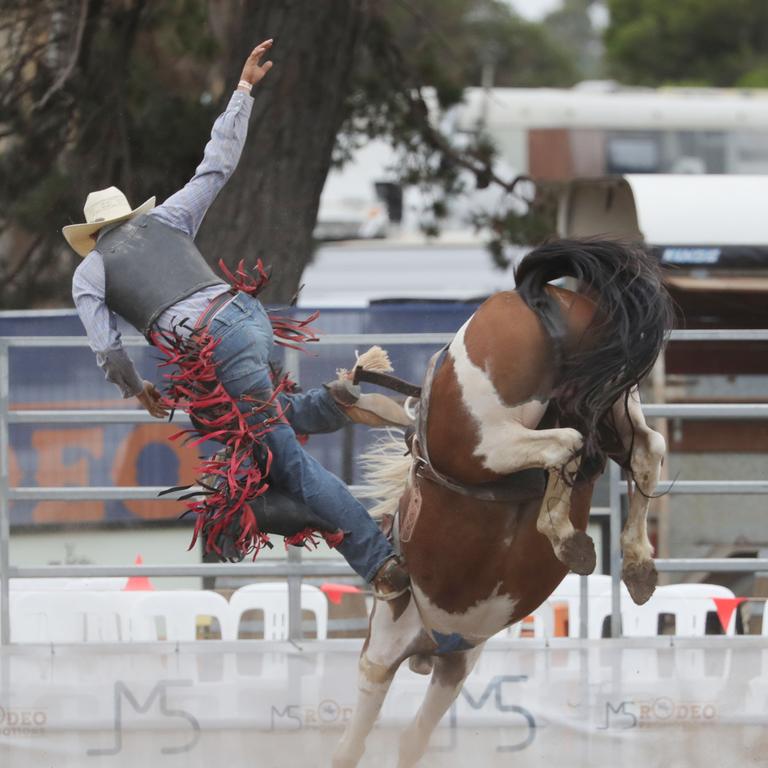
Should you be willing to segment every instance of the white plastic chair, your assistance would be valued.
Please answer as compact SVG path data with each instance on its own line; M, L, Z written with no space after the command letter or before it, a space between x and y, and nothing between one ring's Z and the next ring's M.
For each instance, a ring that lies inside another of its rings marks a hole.
M218 619L222 638L225 639L231 635L229 605L224 597L214 592L198 590L170 590L154 592L139 593L130 611L130 637L131 641L150 642L162 639L173 642L188 642L197 640L197 619L202 616L209 616ZM161 634L157 619L164 618L165 632Z
M720 585L696 583L692 584L675 584L658 587L648 602L641 606L637 606L629 600L622 600L622 626L624 635L630 637L654 636L658 634L659 615L670 614L675 617L675 635L686 637L703 637L706 633L707 614L716 612L716 606L712 598L734 598L734 593L729 589ZM736 616L735 611L724 634L735 635Z
M129 591L121 590L119 591L109 592L107 596L111 607L117 614L120 628L120 635L123 642L130 642L136 640L133 629L134 619L134 609L137 603L148 595L153 593L149 591Z
M109 595L97 592L83 592L68 590L60 590L49 592L22 591L11 593L11 642L28 643L64 643L117 642L121 639L119 617Z
M602 637L602 632L605 619L611 612L611 596L612 588L610 575L602 574L593 574L588 576L588 595L589 605L587 635L589 639L598 639ZM568 611L568 638L576 638L580 637L581 576L569 572L546 601L554 608L558 604L566 604ZM626 589L622 583L622 602L626 599L630 599Z
M510 625L488 639L490 643L497 641L515 639L547 639L553 636L554 628L554 620L552 608L545 602L523 620ZM522 635L525 628L526 634Z
M555 607L560 604L566 604L568 611L568 638L579 638L580 596L580 575L569 573L542 605L531 614L532 624L520 622L505 629L489 640L519 638L524 627L533 628L532 638L548 638L554 636L555 614ZM601 638L604 619L611 613L611 576L600 574L588 575L588 592L590 604L588 631L588 638ZM627 598L626 588L622 586L622 599Z
M284 640L288 638L289 611L288 602L288 586L286 582L257 582L242 587L233 593L229 602L232 634L231 639L238 639L240 621L244 613L254 610L262 610L264 617L264 640ZM327 639L328 606L327 598L319 588L308 584L301 584L301 610L313 613L315 618L317 639Z

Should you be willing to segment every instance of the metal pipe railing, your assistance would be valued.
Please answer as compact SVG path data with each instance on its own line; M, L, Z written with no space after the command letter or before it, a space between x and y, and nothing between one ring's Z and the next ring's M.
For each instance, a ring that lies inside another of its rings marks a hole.
M317 344L324 345L348 345L372 343L391 346L406 345L442 345L453 339L454 333L416 333L412 334L392 333L361 334L357 333L347 334L331 334L320 337L317 342L313 342L310 346ZM89 345L85 336L13 336L11 337L0 337L1 341L9 347L41 348L64 347L84 347ZM146 346L147 342L145 338L141 336L131 334L120 337L123 346L139 347Z
M7 418L9 424L60 423L114 423L127 424L158 423L158 420L143 411L122 409L84 410L69 409L53 410L31 410L9 411ZM679 418L687 420L710 420L715 419L742 420L768 418L768 404L729 404L709 403L687 404L651 404L642 406L646 417ZM184 413L175 412L171 424L190 424L189 418Z
M64 501L138 500L171 501L186 492L192 492L195 488L159 497L158 494L166 489L161 486L95 486L87 487L69 486L61 487L47 486L45 487L11 487L6 492L6 498L11 501L47 501L51 500ZM768 493L768 481L681 481L677 480L659 486L657 493L677 495L729 495L734 494L759 495ZM374 498L371 489L363 485L350 485L350 491L359 498ZM627 483L620 481L618 487L621 495L627 495Z
M217 576L287 578L295 577L356 576L346 563L301 562L280 561L275 563L270 562L252 563L214 563L190 565L147 565L113 566L88 565L34 566L10 566L8 570L10 578L87 578L143 576L152 577L213 577Z
M9 571L10 510L9 489L9 450L10 442L8 417L9 413L9 350L4 340L0 338L0 645L10 644Z
M54 487L15 487L8 490L7 497L13 501L32 500L36 501L49 500L72 501L115 500L139 500L172 501L185 493L190 493L200 486L194 486L185 491L180 491L160 497L157 495L167 489L161 486L104 486L80 487L76 486ZM360 498L371 498L371 492L366 486L358 485L349 486L352 493Z
M49 488L9 487L8 460L10 424L51 423L158 423L143 411L112 409L92 411L82 410L9 410L9 348L81 347L87 345L87 338L79 336L48 337L0 337L0 644L10 643L9 600L9 579L18 577L145 576L268 576L288 579L292 604L300 599L300 578L309 576L350 575L353 571L345 564L321 564L292 561L280 563L214 564L167 566L59 566L15 567L9 563L10 518L9 505L11 500L64 500L155 499L161 488L147 487L93 488ZM768 419L768 404L649 404L644 406L645 416L688 419ZM611 567L614 584L613 609L611 624L613 637L620 633L620 568L621 497L627 493L626 483L621 482L618 467L611 462L610 475ZM453 338L451 333L419 333L415 334L340 334L323 337L319 343L326 345L342 345L376 343L390 345L441 345ZM768 571L768 561L753 559L668 559L656 561L659 571L676 572L700 570L745 572ZM757 494L768 493L768 481L675 481L659 491L675 494ZM715 341L768 341L768 330L716 330L712 331L674 331L671 336L672 341L700 342ZM286 366L298 378L299 356L288 351ZM142 336L124 336L125 346L141 346L146 343ZM300 622L300 609L293 604L291 638L295 636L296 621ZM582 633L586 635L587 617L585 604L580 620ZM364 497L366 489L362 486L352 486L352 492ZM185 414L176 414L173 422L189 423ZM586 595L586 578L581 591Z

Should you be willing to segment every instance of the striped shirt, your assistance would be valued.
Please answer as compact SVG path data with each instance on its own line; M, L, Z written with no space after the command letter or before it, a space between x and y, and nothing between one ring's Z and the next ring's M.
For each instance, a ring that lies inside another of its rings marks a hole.
M205 147L204 156L193 177L182 189L172 195L148 214L194 238L208 209L237 166L245 142L253 99L243 91L235 91L226 109L215 121L210 140ZM104 266L97 239L96 247L88 253L73 274L72 293L75 305L86 331L91 349L95 352L98 365L104 370L106 379L119 387L124 397L134 396L142 391L142 380L122 345L116 315L105 304L105 279ZM205 288L175 304L160 315L156 324L162 329L169 329L177 319L188 318L193 323L213 298L229 287L223 280L222 283ZM99 232L99 237L112 228L108 227Z

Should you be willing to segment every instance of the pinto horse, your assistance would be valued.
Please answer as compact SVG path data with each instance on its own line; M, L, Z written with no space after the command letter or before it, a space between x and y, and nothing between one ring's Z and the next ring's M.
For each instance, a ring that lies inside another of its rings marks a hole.
M398 768L414 767L426 749L430 735L459 692L488 638L527 616L546 600L570 569L585 575L595 566L594 546L586 531L593 487L609 456L619 461L632 479L628 519L621 536L624 560L622 576L635 602L646 602L657 581L645 520L666 448L664 438L645 424L637 389L660 353L672 324L672 309L657 264L639 248L608 240L557 241L544 245L528 254L516 270L516 291L499 293L486 300L431 363L422 390L415 433L408 456L399 440L368 457L375 467L370 479L381 490L379 512L395 512L397 540L411 575L411 591L390 602L376 601L359 663L359 694L356 710L334 755L333 768L356 767L396 670L406 658L414 671L433 675L425 700L401 738ZM549 284L559 278L570 278L570 289Z

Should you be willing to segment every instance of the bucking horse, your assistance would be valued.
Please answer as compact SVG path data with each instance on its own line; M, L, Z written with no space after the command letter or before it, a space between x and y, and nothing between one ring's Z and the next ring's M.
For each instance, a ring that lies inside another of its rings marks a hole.
M642 413L638 385L663 350L674 315L657 263L639 247L610 240L554 240L528 253L516 270L516 290L497 293L485 301L429 364L420 393L415 428L406 454L402 441L392 440L367 458L374 466L370 481L380 489L380 514L393 513L393 535L411 574L411 591L389 602L376 601L359 662L359 690L356 710L334 755L333 768L356 767L398 666L407 659L412 669L432 677L419 712L401 736L398 767L415 766L426 749L430 735L459 692L488 638L527 616L546 600L569 570L586 575L595 568L595 549L586 531L594 483L611 457L626 470L631 490L627 522L621 534L624 581L634 601L642 604L653 594L657 579L645 522L666 449L663 436L648 427Z

